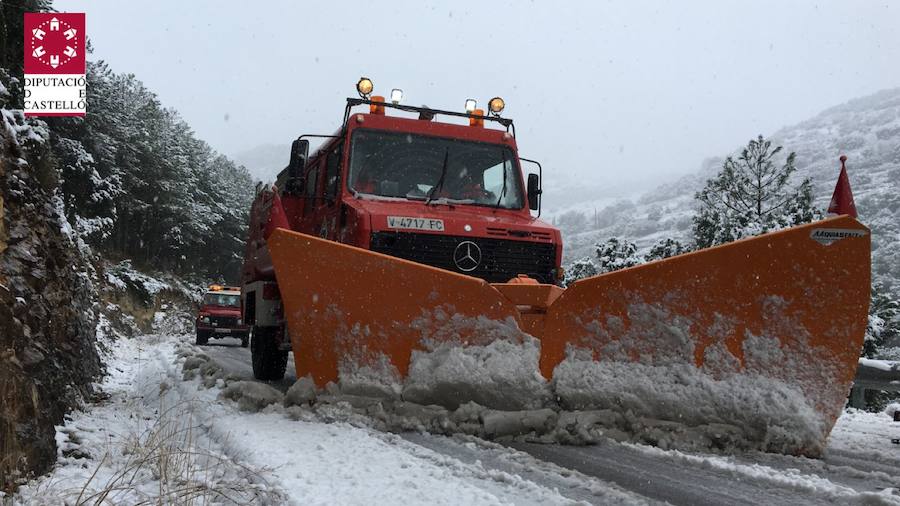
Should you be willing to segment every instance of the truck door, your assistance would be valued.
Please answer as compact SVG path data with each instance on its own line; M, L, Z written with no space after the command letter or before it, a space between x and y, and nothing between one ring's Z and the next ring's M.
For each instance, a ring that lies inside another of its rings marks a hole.
M342 225L340 216L341 208L340 196L341 192L341 172L344 142L342 141L331 146L325 157L325 164L323 176L322 198L317 200L319 218L317 235L330 240L338 240Z

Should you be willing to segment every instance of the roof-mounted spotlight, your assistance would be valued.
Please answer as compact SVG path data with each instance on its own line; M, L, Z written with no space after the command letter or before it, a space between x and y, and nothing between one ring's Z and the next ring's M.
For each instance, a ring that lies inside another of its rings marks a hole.
M495 97L490 100L488 104L488 108L491 114L498 117L505 107L505 101L500 97Z
M397 105L395 104L399 104L402 99L403 93L401 89L393 89L391 92L391 103Z
M365 77L361 77L357 83L356 88L361 98L366 99L371 95L374 87L372 82L369 78Z
M465 108L466 112L470 114L474 112L477 106L477 103L475 99L467 99L465 102Z

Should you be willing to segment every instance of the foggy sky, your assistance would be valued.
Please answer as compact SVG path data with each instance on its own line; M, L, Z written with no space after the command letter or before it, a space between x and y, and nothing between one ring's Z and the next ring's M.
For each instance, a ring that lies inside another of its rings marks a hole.
M177 109L202 139L229 156L268 142L286 144L301 133L330 133L340 125L346 96L355 96L354 84L362 74L373 78L377 93L388 95L394 86L404 89L404 103L462 110L465 98L476 98L482 106L495 94L507 99L506 115L515 118L521 155L544 161L545 176L561 181L585 181L618 187L651 187L678 174L696 170L703 158L728 152L753 137L805 119L825 108L880 89L900 86L900 5L887 2L714 1L696 2L454 2L426 5L415 2L248 2L159 0L139 5L135 2L56 0L57 10L87 12L87 31L94 48L92 59L105 59L116 72L134 72L167 105Z

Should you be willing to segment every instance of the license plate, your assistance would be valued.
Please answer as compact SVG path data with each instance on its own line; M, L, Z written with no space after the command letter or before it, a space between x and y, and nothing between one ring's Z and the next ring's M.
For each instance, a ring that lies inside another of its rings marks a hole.
M407 229L433 231L444 231L444 224L443 220L437 219L395 216L387 216L388 227L394 229Z
M223 328L217 328L213 330L216 333L231 333L231 329Z

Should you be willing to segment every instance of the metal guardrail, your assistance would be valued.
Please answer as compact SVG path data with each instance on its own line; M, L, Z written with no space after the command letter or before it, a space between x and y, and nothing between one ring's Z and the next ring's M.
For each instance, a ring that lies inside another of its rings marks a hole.
M867 359L861 358L859 363L850 398L850 406L861 409L865 406L864 397L865 390L876 390L894 392L900 392L900 362Z

